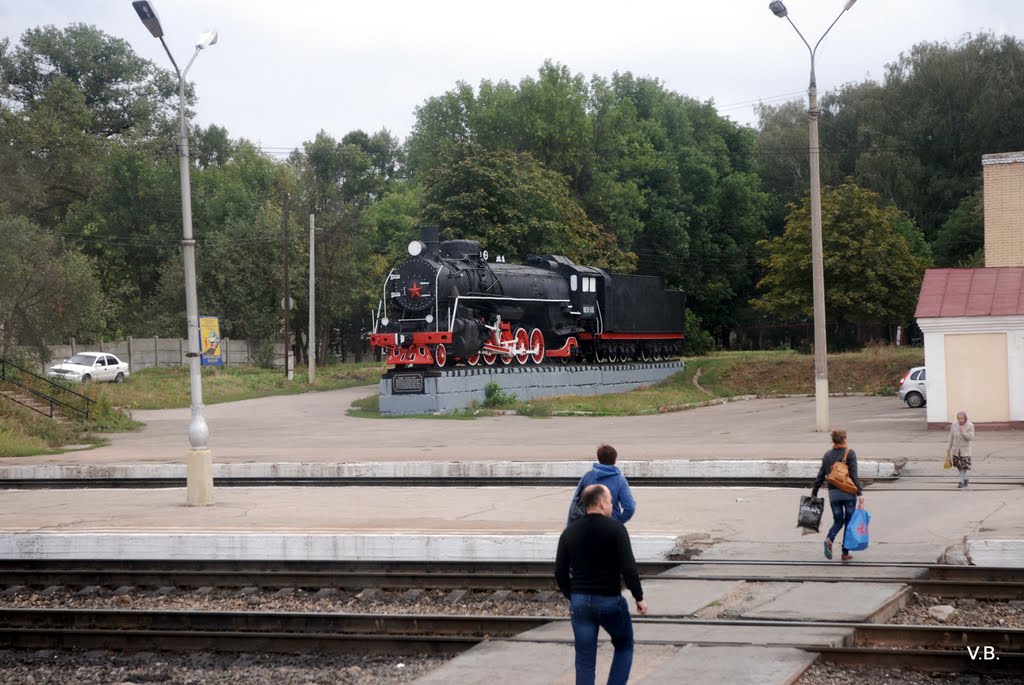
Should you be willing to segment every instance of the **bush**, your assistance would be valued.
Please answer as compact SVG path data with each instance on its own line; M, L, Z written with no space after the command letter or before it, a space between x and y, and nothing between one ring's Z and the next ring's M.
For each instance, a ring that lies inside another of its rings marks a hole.
M683 343L683 356L702 356L706 355L712 351L714 346L714 340L712 335L707 331L702 328L702 322L700 318L689 309L686 309L687 336Z
M516 402L516 398L515 394L504 390L495 382L492 381L485 386L485 396L484 407L491 407L509 406Z

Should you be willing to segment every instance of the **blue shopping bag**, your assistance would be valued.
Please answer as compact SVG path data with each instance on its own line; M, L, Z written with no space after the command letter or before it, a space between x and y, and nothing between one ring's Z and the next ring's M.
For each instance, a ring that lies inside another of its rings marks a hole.
M869 545L869 526L871 515L863 508L857 508L854 512L848 524L844 539L844 547L851 551L858 551L866 549Z

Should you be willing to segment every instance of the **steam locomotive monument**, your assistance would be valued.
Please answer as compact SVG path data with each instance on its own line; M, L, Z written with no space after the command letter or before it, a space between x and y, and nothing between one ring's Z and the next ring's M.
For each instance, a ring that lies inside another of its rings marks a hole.
M484 400L484 387L493 381L520 399L565 394L593 394L622 391L655 383L683 368L678 359L686 333L685 294L663 289L660 277L614 274L595 267L578 265L562 255L532 255L521 264L506 263L500 256L492 263L478 241L469 240L439 241L437 228L423 227L420 240L409 243L409 260L388 274L370 340L372 347L381 348L388 368L381 381L381 413L429 413L453 411Z

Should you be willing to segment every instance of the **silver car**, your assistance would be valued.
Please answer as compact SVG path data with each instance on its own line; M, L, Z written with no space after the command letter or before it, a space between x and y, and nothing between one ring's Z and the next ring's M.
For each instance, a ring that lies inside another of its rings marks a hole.
M87 383L92 381L122 383L129 375L129 365L112 354L99 352L81 352L50 368L47 375L51 378L60 379L67 381Z
M898 393L898 398L903 401L909 406L913 408L918 408L924 406L927 400L926 379L926 366L912 367L903 377L900 381L900 387Z

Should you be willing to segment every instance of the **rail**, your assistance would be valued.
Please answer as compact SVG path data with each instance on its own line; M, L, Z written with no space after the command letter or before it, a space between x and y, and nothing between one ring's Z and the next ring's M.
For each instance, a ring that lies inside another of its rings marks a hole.
M45 412L34 406L27 404L7 395L8 399L18 404L50 418L55 418L55 410L58 406L70 413L86 419L90 418L91 407L96 401L47 378L19 366L4 358L0 358L0 386L6 383L10 383L48 406L49 412ZM52 394L39 390L37 386L40 386ZM62 395L66 400L60 399L57 395Z

